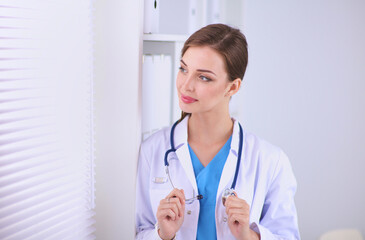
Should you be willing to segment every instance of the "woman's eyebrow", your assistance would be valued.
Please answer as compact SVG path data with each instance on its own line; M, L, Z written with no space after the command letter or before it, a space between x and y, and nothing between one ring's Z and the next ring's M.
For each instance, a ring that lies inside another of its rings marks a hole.
M212 71L204 69L197 69L197 71L201 72L205 72L210 73L214 75L217 75Z
M201 72L205 72L210 73L214 75L216 75L213 71L204 69L197 69L197 71ZM180 62L185 66L187 66L187 65L181 58Z

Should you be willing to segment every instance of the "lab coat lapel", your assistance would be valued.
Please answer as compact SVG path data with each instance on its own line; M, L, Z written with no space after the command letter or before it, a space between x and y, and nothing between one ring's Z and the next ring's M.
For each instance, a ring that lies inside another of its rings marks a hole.
M238 152L239 144L239 130L238 121L234 120L234 122L231 145L231 149L228 156L222 172L221 178L219 184L217 194L217 198L221 195L222 191L227 188L230 188L234 177L237 161ZM241 159L241 163L242 165L242 161Z
M189 117L188 116L176 126L175 131L175 136L174 141L175 139L176 154L182 166L183 167L188 178L196 193L197 191L198 193L197 186L195 176L191 160L187 142L187 126Z

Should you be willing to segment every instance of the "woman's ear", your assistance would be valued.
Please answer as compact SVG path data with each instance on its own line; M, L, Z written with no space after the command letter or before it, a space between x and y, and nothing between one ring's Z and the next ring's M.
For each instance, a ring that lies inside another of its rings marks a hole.
M238 91L240 89L242 80L240 78L236 78L236 79L230 82L229 85L228 91L225 95L230 97L236 94Z

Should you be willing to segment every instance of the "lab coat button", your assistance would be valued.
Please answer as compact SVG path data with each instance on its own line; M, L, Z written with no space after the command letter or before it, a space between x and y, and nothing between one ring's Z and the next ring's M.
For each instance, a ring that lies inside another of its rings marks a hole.
M227 218L225 216L223 219L223 222L227 222Z
M191 210L188 210L187 213L189 215L191 215Z

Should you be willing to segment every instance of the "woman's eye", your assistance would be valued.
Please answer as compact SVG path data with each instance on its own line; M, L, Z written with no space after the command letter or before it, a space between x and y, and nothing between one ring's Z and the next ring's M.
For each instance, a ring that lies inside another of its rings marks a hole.
M179 67L179 71L183 73L186 73L187 72L185 68L181 67Z
M211 79L205 76L201 75L200 78L201 79L204 81L208 81L206 82L211 81Z

